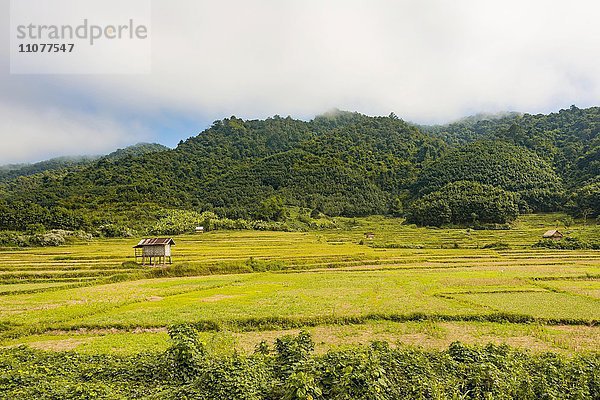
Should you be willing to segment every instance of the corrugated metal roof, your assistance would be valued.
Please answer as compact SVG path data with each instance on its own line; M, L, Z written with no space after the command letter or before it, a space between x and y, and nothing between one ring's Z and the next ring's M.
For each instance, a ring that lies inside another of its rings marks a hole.
M147 239L143 239L133 248L137 248L147 246L152 246L167 245L167 244L171 245L175 245L174 239L170 238L145 238Z

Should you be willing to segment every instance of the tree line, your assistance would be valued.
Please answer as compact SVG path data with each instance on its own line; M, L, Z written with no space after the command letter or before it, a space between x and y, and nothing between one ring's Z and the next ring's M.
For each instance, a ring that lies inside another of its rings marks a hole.
M210 128L170 150L160 146L149 145L136 151L122 150L116 154L80 164L59 167L53 162L32 172L14 173L0 182L0 230L24 230L34 223L49 229L91 229L107 225L153 225L166 210L210 211L222 218L253 220L280 221L287 217L281 208L296 207L312 210L312 215L351 216L382 214L406 216L413 222L426 225L492 223L510 222L519 213L564 210L577 217L597 218L600 212L600 110L596 107L583 110L572 107L549 115L510 114L490 117L481 116L443 126L427 127L408 124L392 114L387 117L370 117L361 114L335 111L306 122L277 116L263 120L244 120L232 117L214 122Z

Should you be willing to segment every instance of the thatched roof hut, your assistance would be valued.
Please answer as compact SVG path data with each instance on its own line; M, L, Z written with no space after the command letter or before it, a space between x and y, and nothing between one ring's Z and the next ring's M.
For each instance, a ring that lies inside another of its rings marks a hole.
M560 231L556 230L549 230L543 234L542 237L545 239L559 240L563 238L563 234Z

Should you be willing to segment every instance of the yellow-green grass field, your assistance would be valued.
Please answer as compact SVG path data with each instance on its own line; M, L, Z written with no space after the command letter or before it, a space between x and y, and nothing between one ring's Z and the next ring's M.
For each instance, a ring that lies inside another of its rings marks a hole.
M399 219L377 217L338 220L339 229L305 232L221 231L175 237L174 264L166 268L143 267L133 263L133 246L139 239L101 239L62 247L0 250L0 346L25 345L50 350L124 354L164 350L168 345L167 327L172 324L194 323L209 348L219 352L251 351L258 342L303 329L311 330L319 351L375 340L386 340L395 345L443 348L456 339L466 343L504 343L536 351L577 352L600 351L600 251L532 249L545 230L558 227L562 232L585 240L600 241L600 225L578 223L566 229L560 224L561 214L523 216L510 230L432 229L403 225ZM364 232L375 232L373 240L364 238ZM502 243L497 249L482 247Z

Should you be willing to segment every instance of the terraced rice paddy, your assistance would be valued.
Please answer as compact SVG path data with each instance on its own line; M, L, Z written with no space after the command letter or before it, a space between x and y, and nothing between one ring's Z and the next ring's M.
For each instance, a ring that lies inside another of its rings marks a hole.
M340 221L341 229L310 232L212 232L200 235L175 237L174 266L162 270L134 265L132 247L139 238L102 240L61 247L0 251L0 336L3 347L21 344L53 350L73 350L94 353L129 353L164 350L167 346L166 326L179 323L195 323L203 332L203 339L218 352L251 351L256 343L304 327L312 331L319 350L382 339L398 344L442 348L455 340L471 343L506 343L539 351L580 352L600 349L600 251L561 251L531 248L546 228L555 226L559 215L525 216L512 230L476 231L461 229L427 229L401 225L400 220L377 217ZM564 230L587 240L600 237L600 227L579 225ZM505 250L483 249L485 245L500 242L509 245ZM363 238L367 230L376 233L373 241Z

